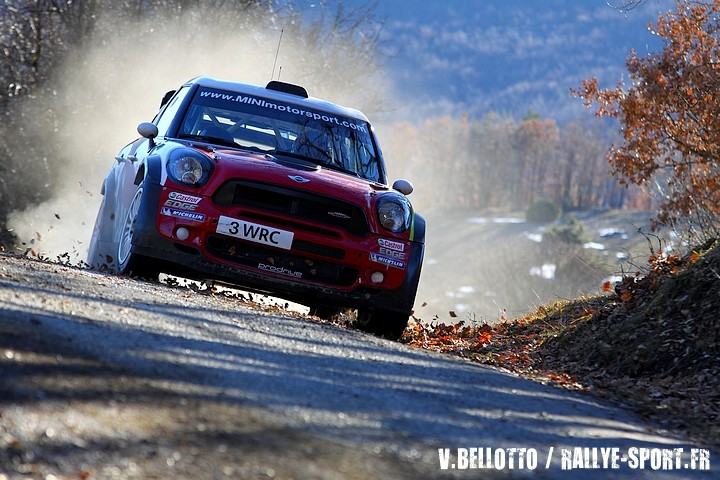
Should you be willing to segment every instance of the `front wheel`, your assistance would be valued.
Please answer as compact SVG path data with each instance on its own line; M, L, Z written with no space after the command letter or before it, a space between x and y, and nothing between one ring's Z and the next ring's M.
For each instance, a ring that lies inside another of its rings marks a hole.
M409 314L405 314L386 310L372 310L358 309L357 325L359 330L392 340L399 340L407 326L409 319Z
M156 263L153 259L140 255L134 252L134 235L138 213L142 202L143 188L141 185L137 190L129 207L124 221L121 225L120 235L117 244L117 271L121 274L130 275L151 280L157 280L159 273Z

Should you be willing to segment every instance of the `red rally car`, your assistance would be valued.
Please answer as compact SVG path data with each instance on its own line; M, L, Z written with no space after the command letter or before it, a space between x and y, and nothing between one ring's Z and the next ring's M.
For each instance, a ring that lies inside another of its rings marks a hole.
M141 137L120 150L102 186L103 200L97 218L88 255L88 264L149 278L162 272L190 278L219 280L305 304L316 314L327 317L343 308L357 308L359 328L389 338L399 338L406 326L413 307L423 261L425 220L415 213L407 197L412 191L412 184L400 179L389 188L382 154L370 123L361 112L309 97L301 86L274 81L263 87L199 77L166 94L154 122L137 126Z

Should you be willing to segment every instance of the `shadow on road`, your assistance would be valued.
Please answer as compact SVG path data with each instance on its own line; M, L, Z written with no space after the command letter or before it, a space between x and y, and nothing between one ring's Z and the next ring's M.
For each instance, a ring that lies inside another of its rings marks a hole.
M186 413L189 405L213 404L239 414L237 409L269 410L276 420L283 419L269 443L281 447L300 430L343 444L395 444L401 449L424 448L419 457L436 448L522 446L546 448L552 445L596 447L658 446L639 423L616 409L599 404L594 398L567 392L448 357L408 349L403 346L334 327L281 316L248 312L223 299L215 308L211 297L197 303L184 292L149 283L127 295L104 295L45 282L0 282L0 352L10 352L0 358L0 408L52 403L58 405L114 399L143 406L170 405ZM192 444L220 440L227 444L250 445L264 427L244 431L231 421L202 417L216 425L209 431L188 430L164 431L165 438L181 438ZM82 451L137 448L130 440L125 446L95 438L82 446ZM76 445L48 442L44 448L71 454ZM13 455L7 447L4 456ZM254 423L246 418L245 427Z
M246 340L258 336L251 322L240 325L234 312L198 307L133 303L126 315L138 318L147 313L161 318L152 325L173 325L171 334L148 325L109 323L82 316L9 308L0 309L5 326L17 322L53 326L51 336L36 338L5 333L0 339L0 348L18 351L22 359L23 349L62 361L25 364L4 359L0 402L31 402L37 399L16 389L26 379L60 374L82 378L128 376L165 382L166 388L154 394L245 404L287 411L308 409L333 415L357 416L370 419L368 426L349 425L321 426L321 431L342 438L374 437L392 431L408 433L446 445L515 438L530 443L567 443L570 438L551 434L553 428L596 428L616 412L586 396L574 395L493 370L406 348L379 341L367 343L359 333L339 331L315 337L292 334L304 329L332 329L336 327L308 324L278 316L259 319L266 328L257 342ZM42 399L91 399L108 394L90 381L67 390L53 384L43 389ZM128 308L127 302L62 292L62 296L85 301ZM596 440L582 438L585 446L615 444L607 438ZM616 424L611 427L631 434L641 431L639 427ZM147 401L143 392L124 392L125 397ZM31 289L36 294L48 296L56 293L49 289ZM14 285L14 289L30 288Z

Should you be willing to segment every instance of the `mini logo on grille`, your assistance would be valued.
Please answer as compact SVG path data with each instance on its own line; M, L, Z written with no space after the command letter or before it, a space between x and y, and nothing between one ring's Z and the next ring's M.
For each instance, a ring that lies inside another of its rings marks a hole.
M291 175L287 177L298 183L306 183L310 182L310 180L298 175L293 176Z
M337 218L345 219L349 219L352 218L348 215L341 212L331 211L326 213L329 214L327 215Z

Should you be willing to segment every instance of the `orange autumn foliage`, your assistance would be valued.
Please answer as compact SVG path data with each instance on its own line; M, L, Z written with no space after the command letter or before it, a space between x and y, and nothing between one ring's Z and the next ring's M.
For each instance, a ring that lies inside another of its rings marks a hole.
M642 57L633 51L626 61L632 84L628 87L620 83L616 88L601 89L596 78L586 80L572 93L582 98L588 107L595 105L597 116L615 118L620 122L623 144L611 148L608 158L615 173L630 182L642 185L654 181L664 185L664 193L657 221L671 224L688 217L694 220L701 218L717 227L720 211L720 97L717 93L720 89L720 0L704 2L682 0L677 2L675 10L661 16L651 28L665 43L662 52Z

